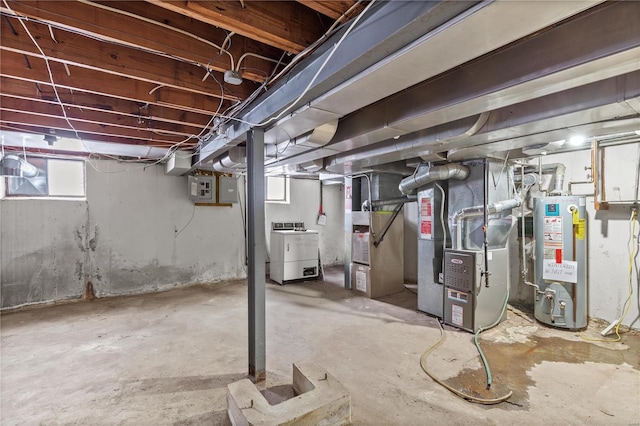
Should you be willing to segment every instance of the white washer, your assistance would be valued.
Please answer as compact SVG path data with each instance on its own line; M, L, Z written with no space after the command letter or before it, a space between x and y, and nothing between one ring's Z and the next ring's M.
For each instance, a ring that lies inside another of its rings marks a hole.
M271 233L270 248L270 278L282 285L286 281L308 278L313 278L318 276L318 266L319 262L318 258L319 236L318 231L308 230L304 231L300 230L273 230Z

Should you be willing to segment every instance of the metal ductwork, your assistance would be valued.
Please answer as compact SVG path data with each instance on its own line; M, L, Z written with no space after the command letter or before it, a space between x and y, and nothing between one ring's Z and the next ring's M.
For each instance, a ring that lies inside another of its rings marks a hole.
M222 156L221 156L219 160L213 163L213 169L219 172L232 173L236 173L245 170L247 161L246 154L246 147L233 147Z
M463 180L467 178L469 174L469 167L455 163L448 163L448 164L430 167L419 167L414 175L406 178L402 180L399 186L399 189L403 194L408 195L415 193L418 188L435 181L452 179Z
M462 221L471 217L475 217L484 215L486 210L487 215L503 212L521 206L522 201L519 197L490 204L486 206L482 205L475 206L464 208L455 212L450 218L450 230L454 244L454 248L462 248L462 240L461 225Z
M554 189L551 194L561 194L563 189L566 167L563 163L546 163L540 167L533 165L529 165L523 166L526 172L535 171L538 173L553 171L554 173Z
M640 6L630 2L608 4L532 37L526 38L510 47L470 62L364 108L343 118L334 139L322 149L285 159L284 162L295 163L328 156L340 156L358 149L370 147L377 142L400 143L413 133L484 112L492 108L491 117L477 134L455 142L457 149L465 148L468 140L483 134L489 125L495 121L493 110L502 109L507 112L512 105L527 102L537 98L547 108L557 105L548 97L574 89L579 92L594 83L636 71L638 67L637 57L640 50L640 32L634 20ZM591 31L594 25L605 26L608 38L599 37ZM601 98L592 95L582 103L574 103L572 108L588 105ZM431 155L433 151L429 149L412 151L413 156ZM441 152L450 150L448 144L437 143L435 149ZM389 161L409 158L410 153L402 152ZM469 156L463 151L464 158L480 158L486 154ZM578 47L573 41L578 35L583 42ZM572 103L581 96L572 93ZM558 107L553 114L565 114ZM546 139L535 143L542 143L558 139ZM331 171L341 172L339 165ZM346 164L345 173L353 165ZM450 162L460 159L448 157ZM539 58L532 62L526 58ZM328 161L327 170L333 165Z
M311 148L316 148L324 146L332 139L336 132L338 127L338 120L336 119L317 127L311 132L301 137L295 138L295 144L299 146L305 146Z
M323 170L323 160L321 159L318 159L307 162L299 164L301 168L308 172L318 172L322 170Z
M342 36L341 31L307 58L284 80L279 81L232 125L226 135L215 138L201 148L193 167L245 141L251 123L265 123L265 143L277 144L292 139L328 121L344 117L367 106L461 65L597 4L598 0L580 2L557 2L526 8L509 1L475 2L385 2L376 4L341 44L332 61L326 62L327 56L333 54L334 41ZM420 105L421 113L416 114L412 105L426 99L438 102L442 92L436 91L427 96L392 98L389 111L393 111L385 127L369 130L357 140L344 141L350 148L333 150L331 145L315 149L315 158L290 159L292 165L328 156L371 143L442 123L443 115L437 105ZM444 114L449 121L475 114L469 107L458 114ZM455 85L442 84L448 92L456 88L467 91L467 84ZM485 37L469 40L468 33L480 31ZM499 74L500 81L521 81L522 75L513 80ZM290 151L293 157L312 148L298 149ZM539 93L538 88L526 87L525 93ZM439 61L423 61L423 57L440 57ZM542 65L552 73L557 71L546 64ZM472 74L487 77L496 73ZM282 117L273 123L269 117ZM457 103L463 98L456 92ZM486 108L487 101L478 100ZM277 161L290 160L283 156ZM461 47L451 51L450 46ZM509 66L501 69L508 70L514 67Z
M280 159L310 150L322 147L329 143L335 134L338 126L338 120L336 119L317 127L312 131L281 143L270 144L265 147L265 157L274 159L275 163L271 163L277 165ZM303 163L309 165L316 160L322 163L322 159L315 159ZM300 163L305 170L310 171L318 171L316 170L308 170L305 166Z
M560 163L559 162L556 166L555 173L555 181L554 190L550 193L553 194L561 194L562 192L563 187L566 168L564 164Z

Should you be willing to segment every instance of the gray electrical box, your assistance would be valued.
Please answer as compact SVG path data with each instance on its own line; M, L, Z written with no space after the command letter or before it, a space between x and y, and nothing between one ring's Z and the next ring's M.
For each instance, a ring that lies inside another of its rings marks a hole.
M225 176L221 176L218 178L219 186L219 203L237 203L238 199L238 187L237 178Z
M190 198L195 202L212 203L216 202L216 197L215 176L188 176L188 187Z

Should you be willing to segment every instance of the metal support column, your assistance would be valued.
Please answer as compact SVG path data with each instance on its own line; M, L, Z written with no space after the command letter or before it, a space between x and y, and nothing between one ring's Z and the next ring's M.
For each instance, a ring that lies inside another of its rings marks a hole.
M344 204L345 210L344 215L344 229L345 235L344 239L345 247L344 262L345 260L344 269L344 287L347 289L351 289L351 256L353 228L352 226L353 180L351 177L344 177L344 184L345 191L344 198Z
M255 128L247 132L247 154L248 188L247 202L248 212L247 218L248 232L248 293L249 371L249 376L255 383L266 379L265 320L265 188L264 161L264 130L260 128Z

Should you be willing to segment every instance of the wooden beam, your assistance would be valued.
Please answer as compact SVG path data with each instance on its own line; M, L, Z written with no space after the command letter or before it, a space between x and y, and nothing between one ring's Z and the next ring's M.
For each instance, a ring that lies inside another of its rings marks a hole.
M29 30L46 56L51 60L90 69L153 83L206 95L222 93L220 85L210 77L203 81L202 79L206 72L204 68L166 57L111 43L107 43L61 30L49 30L46 26L29 22L27 23ZM0 45L1 49L39 57L43 57L17 20L12 18L11 25L2 25L0 35L2 43ZM245 99L259 86L246 80L242 85L225 89L231 99ZM223 83L223 74L211 70L218 82ZM53 32L55 41L51 36L49 31Z
M356 1L350 0L344 0L340 1L336 0L327 1L317 0L296 0L301 4L335 20L339 18L351 7L356 3ZM348 19L356 15L364 9L364 6L360 5L354 9L350 15L345 18Z
M78 132L78 134L82 140L87 140L112 143L147 146L149 147L168 148L175 144L154 140L148 140L134 139L123 137L107 135L99 135L90 133ZM13 131L44 135L50 133L50 128L37 126L32 124L21 124L0 122L0 129L9 131ZM77 139L76 135L72 130L64 129L56 129L55 136L73 139ZM192 148L196 145L189 142L180 147L185 149Z
M73 123L79 122L100 125L104 127L118 127L131 130L137 132L141 130L151 130L167 135L179 136L184 138L193 134L195 129L173 124L161 122L155 122L142 117L138 118L129 116L110 114L93 110L84 110L77 107L65 106L65 112L70 121ZM21 99L0 95L0 111L13 112L24 112L35 116L34 121L38 121L38 117L59 118L63 118L64 116L60 105L32 100Z
M181 125L189 128L191 133L197 133L207 124L211 116L149 104L144 104L133 101L80 92L72 93L65 90L59 92L62 103L68 107L76 107L81 110L95 111L106 114L121 115L138 119L149 120L162 123L171 123ZM3 96L40 102L56 105L60 105L51 87L6 77L0 77L0 84Z
M57 88L96 94L126 99L142 103L150 103L203 114L214 114L220 106L220 99L187 92L169 87L163 87L147 82L95 71L69 65L69 76L61 63L50 62L55 84ZM23 55L9 51L3 51L2 60L0 64L0 76L10 77L47 86L51 85L50 77L43 59L31 57L27 64Z
M71 1L21 1L7 0L10 7L16 13L85 35L105 41L116 41L134 47L151 51L162 52L189 62L205 65L222 72L230 68L230 59L211 44L220 46L228 36L225 31L202 22L143 3L135 2L103 2L108 6L146 17L153 21L163 23L196 36L200 39L141 19L102 9L95 5ZM236 60L246 51L277 59L280 53L273 48L235 34L229 50ZM253 61L251 70L246 70L243 76L253 81L263 81L265 76L272 72L273 65L266 61ZM0 6L1 11L11 13L2 2Z
M70 120L79 134L90 135L85 139L98 140L100 136L110 136L142 141L146 144L147 141L168 144L174 144L186 139L179 135L168 135L163 132L143 128L139 129L132 129L104 124L99 124L75 120ZM49 129L73 131L65 119L61 117L55 117L31 114L30 112L22 111L15 111L0 109L0 121L6 124L33 126L43 127Z
M113 1L109 0L96 2L124 11L175 27L215 43L220 46L224 43L228 36L227 32L220 28L212 26L206 23L152 4L144 1ZM238 34L235 34L228 39L225 48L233 57L236 63L244 53L255 54L273 59L278 60L282 54L281 50ZM265 77L272 73L275 63L250 56L242 62L247 65L243 71L243 78L258 82L264 81ZM213 51L209 60L213 60L211 67L219 71L226 71L229 67L229 56L218 51Z
M318 15L311 10L294 2L286 1L244 1L245 8L239 1L179 1L147 0L157 5L192 18L236 32L247 37L292 53L299 53L322 36L325 31L325 27Z

